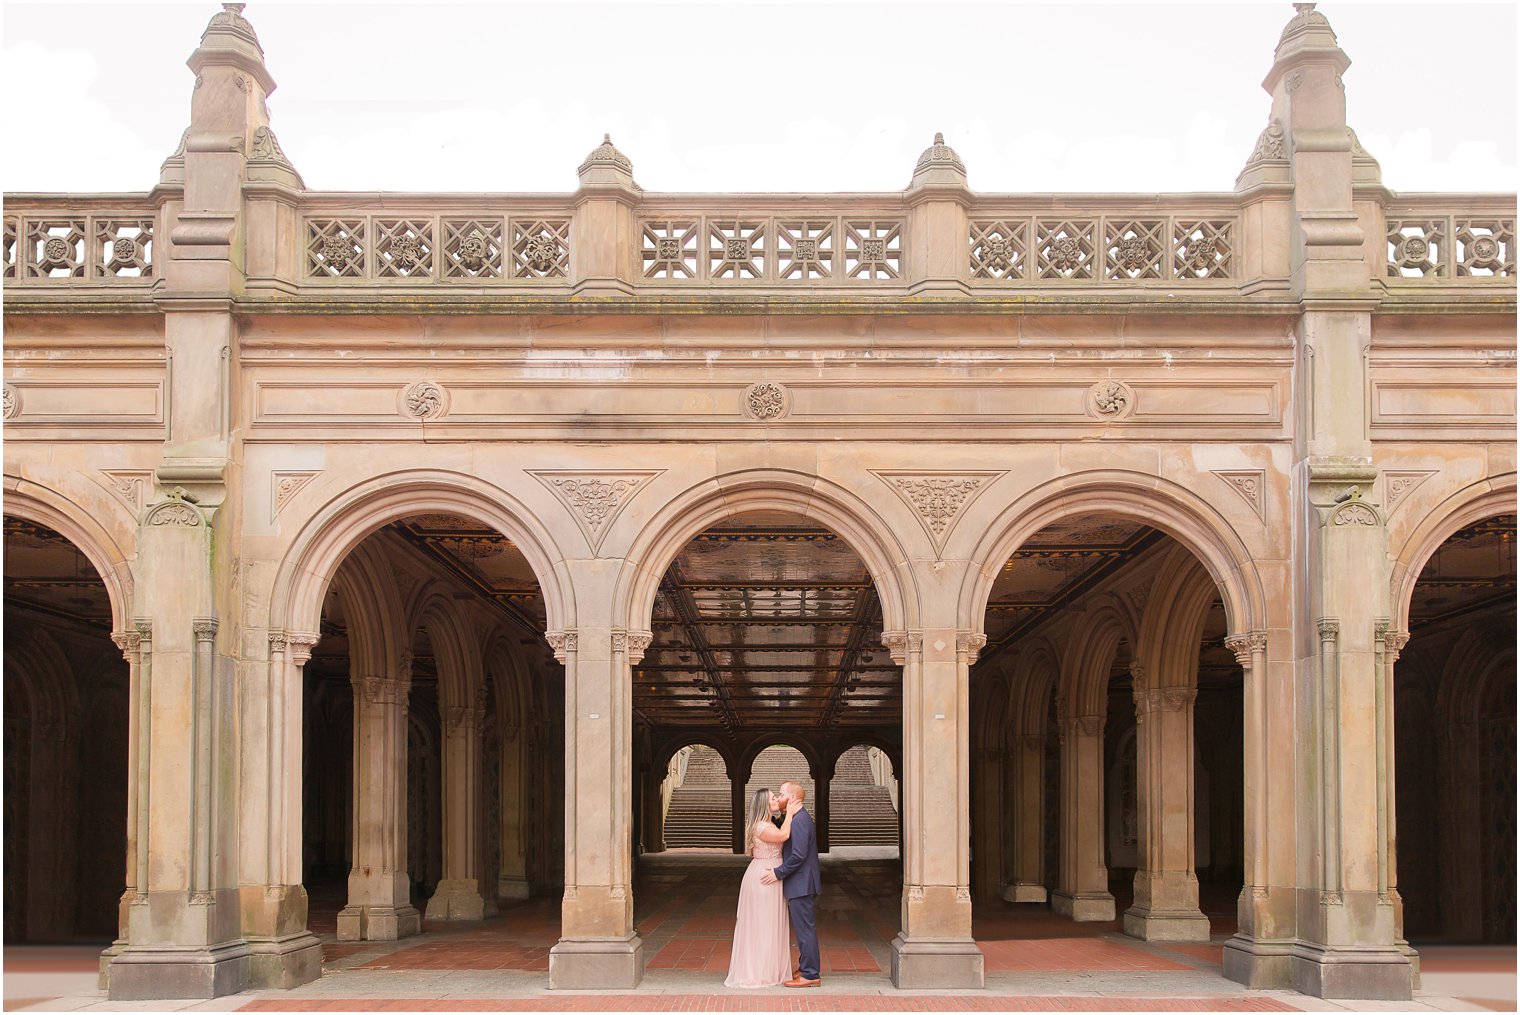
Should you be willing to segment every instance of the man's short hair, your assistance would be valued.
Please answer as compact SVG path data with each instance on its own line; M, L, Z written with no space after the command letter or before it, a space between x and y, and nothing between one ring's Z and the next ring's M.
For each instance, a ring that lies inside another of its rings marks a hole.
M805 801L806 795L805 787L800 783L789 780L781 784L781 788L784 792L788 786L792 787L796 793L797 799Z

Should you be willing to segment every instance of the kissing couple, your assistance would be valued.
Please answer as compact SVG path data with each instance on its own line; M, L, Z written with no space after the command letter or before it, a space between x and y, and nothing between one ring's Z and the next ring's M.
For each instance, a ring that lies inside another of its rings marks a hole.
M741 883L730 965L725 987L766 988L780 984L796 988L820 986L819 950L815 921L815 903L821 887L816 831L812 816L803 807L805 791L797 782L783 782L777 795L764 788L753 793L748 810L745 837L746 851L752 858ZM796 936L799 952L799 970L790 970L790 941L787 922ZM778 829L772 816L783 811L786 816Z

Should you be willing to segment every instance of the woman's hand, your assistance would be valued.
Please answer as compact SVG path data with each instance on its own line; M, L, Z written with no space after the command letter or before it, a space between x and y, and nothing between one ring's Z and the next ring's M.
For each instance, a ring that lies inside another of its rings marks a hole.
M788 803L786 814L787 813L788 818L794 816L797 812L801 810L803 806L802 801L794 799Z

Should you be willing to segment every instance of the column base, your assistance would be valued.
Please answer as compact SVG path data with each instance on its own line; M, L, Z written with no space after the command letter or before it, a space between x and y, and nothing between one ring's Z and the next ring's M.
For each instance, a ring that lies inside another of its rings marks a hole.
M1408 956L1397 947L1373 948L1330 947L1298 941L1291 949L1291 987L1299 992L1323 998L1403 1001L1412 999L1413 975Z
M250 987L289 989L321 978L323 953L320 941L309 931L277 939L248 939Z
M1223 947L1223 973L1227 978L1252 989L1290 989L1292 984L1291 959L1291 943L1287 941L1260 940L1237 933Z
M1133 907L1123 913L1123 932L1128 936L1149 941L1190 942L1207 942L1210 937L1210 925L1208 920L1198 909L1164 910Z
M1044 885L1024 882L1016 882L1005 886L1002 895L1004 901L1015 903L1043 903L1047 901L1047 891Z
M549 989L630 989L637 986L641 980L644 966L642 939L635 933L624 938L561 940L549 951Z
M340 911L337 917L337 940L342 941L378 940L396 940L421 933L421 916L413 906L398 907L351 905Z
M1106 892L1081 893L1073 894L1058 891L1050 895L1052 909L1056 914L1069 917L1076 922L1108 922L1116 919L1116 906L1113 896Z
M201 948L156 947L148 948L125 948L110 960L108 998L113 1001L210 999L241 991L249 987L249 949L242 939L220 945Z
M434 894L426 905L425 918L429 920L456 921L478 921L484 919L485 904L478 890L478 880L472 879L446 879L439 882Z
M496 893L499 899L525 900L531 897L530 885L527 878L523 876L505 875L498 878Z
M892 959L891 978L895 987L906 989L939 988L979 989L984 987L984 956L973 940L945 941L929 941L909 940L899 933L892 942Z

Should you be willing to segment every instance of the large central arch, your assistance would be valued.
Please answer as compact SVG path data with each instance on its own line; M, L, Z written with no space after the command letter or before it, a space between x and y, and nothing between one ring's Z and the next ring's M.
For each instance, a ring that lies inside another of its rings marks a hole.
M730 516L746 511L769 510L788 512L810 518L834 531L865 562L881 601L885 629L906 630L918 627L918 599L906 552L887 523L870 506L845 488L816 476L790 470L758 469L727 474L703 481L675 497L646 524L628 550L614 590L612 613L615 622L629 630L648 630L660 581L682 548L704 530Z

